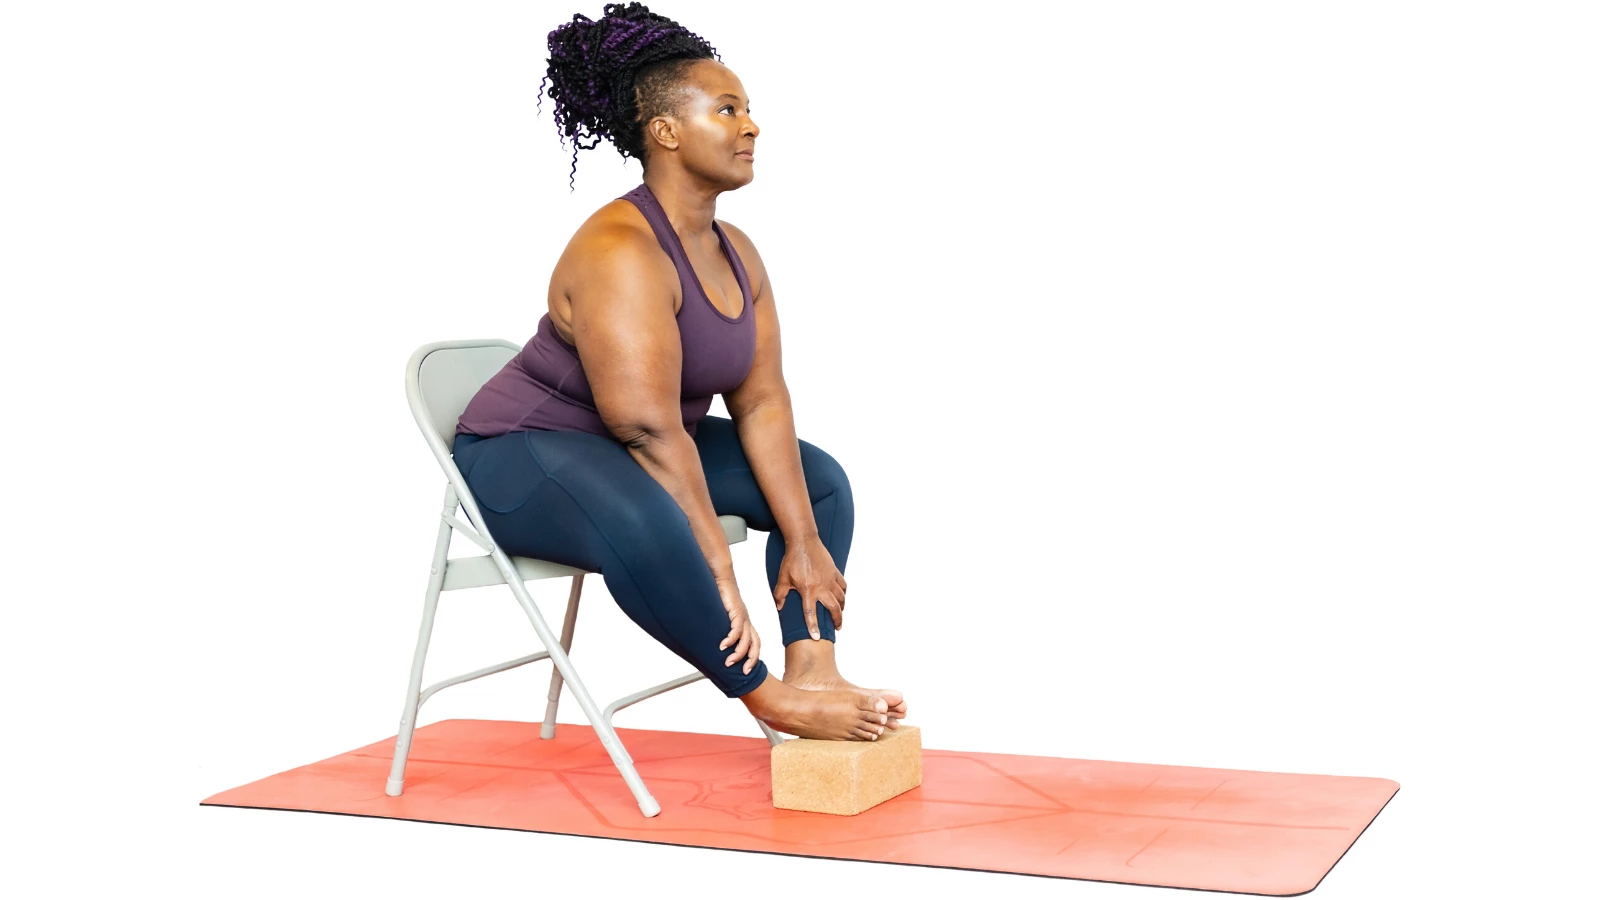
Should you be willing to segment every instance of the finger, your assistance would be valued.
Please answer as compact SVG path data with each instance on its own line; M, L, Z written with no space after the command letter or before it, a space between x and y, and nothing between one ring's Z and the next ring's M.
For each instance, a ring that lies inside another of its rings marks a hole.
M754 635L754 629L747 623L741 636L741 639L734 655L735 660L745 658L748 654Z
M825 595L823 599L818 601L828 608L832 616L835 629L842 628L842 606L838 599Z
M836 629L842 621L842 611L838 605L837 598L827 593L821 593L816 601L819 605L827 609L829 615L832 619Z
M750 674L753 670L760 658L760 636L751 629L752 644L747 663L744 670L745 674Z
M784 605L788 593L791 588L791 585L786 575L781 575L774 590L773 594L777 609L781 611Z
M805 619L811 636L813 640L820 640L820 634L817 617L815 600L803 600L803 608L805 612Z
M728 636L728 643L732 644L736 644L742 635L742 626L736 625L734 629ZM734 651L729 655L725 662L725 666L731 666L739 657L736 645Z

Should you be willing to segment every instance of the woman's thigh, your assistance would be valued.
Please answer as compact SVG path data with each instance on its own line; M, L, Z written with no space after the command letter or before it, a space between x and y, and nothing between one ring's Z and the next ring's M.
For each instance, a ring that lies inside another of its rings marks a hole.
M622 555L646 538L671 541L680 521L685 535L692 541L685 515L665 489L641 467L625 447L615 440L590 433L536 430L510 433L471 444L458 457L458 464L483 513L493 537L509 554L541 558L598 571L607 558Z
M615 440L580 432L529 431L509 434L466 446L457 461L479 504L491 537L510 554L553 561L601 573L613 598L630 618L679 656L695 665L729 696L740 696L759 685L767 673L763 665L744 675L741 665L726 667L720 645L731 624L710 567L678 502Z
M774 532L778 528L769 505L755 477L738 436L736 424L730 418L707 415L698 424L695 439L713 504L718 515L736 515L744 518L749 526L761 531ZM798 440L800 456L807 497L813 508L831 499L840 502L829 504L830 508L846 506L851 497L849 481L844 469L829 453L804 440Z

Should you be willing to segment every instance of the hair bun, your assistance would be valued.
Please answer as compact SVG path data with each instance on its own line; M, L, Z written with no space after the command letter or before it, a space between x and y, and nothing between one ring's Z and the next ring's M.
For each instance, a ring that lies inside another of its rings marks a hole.
M721 58L709 43L673 20L650 11L642 2L605 3L603 17L594 21L580 13L550 32L547 39L549 54L547 75L541 82L538 108L542 113L542 98L548 81L548 92L556 106L554 115L564 147L569 138L573 143L573 177L574 183L578 149L594 149L602 138L610 139L624 156L639 156L642 149L636 133L637 104L634 95L634 80L641 67L671 59Z

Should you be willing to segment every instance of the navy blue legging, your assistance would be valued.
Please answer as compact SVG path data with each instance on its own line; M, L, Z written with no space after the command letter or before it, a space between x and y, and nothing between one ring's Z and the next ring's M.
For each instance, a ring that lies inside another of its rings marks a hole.
M609 592L630 619L701 672L729 697L740 697L762 685L769 671L763 661L744 675L745 658L725 666L731 648L718 649L731 628L714 577L682 508L618 440L583 432L533 430L485 438L464 434L455 436L453 457L475 496L491 536L508 554L543 559L601 573ZM709 415L700 420L694 437L715 513L742 517L752 529L769 532L765 553L770 598L787 545L750 468L732 419ZM798 442L805 483L820 537L842 574L845 570L854 524L853 496L845 473L836 459L802 439ZM791 589L779 614L784 645L809 637L799 592ZM816 608L821 639L836 639L830 612L819 604ZM748 609L760 603L741 590Z

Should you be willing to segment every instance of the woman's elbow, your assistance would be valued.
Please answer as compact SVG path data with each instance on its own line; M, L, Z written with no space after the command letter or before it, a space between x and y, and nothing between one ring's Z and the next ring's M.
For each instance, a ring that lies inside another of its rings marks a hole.
M629 417L612 422L602 418L613 437L625 446L632 447L642 447L662 440L676 432L687 433L680 416L669 420L663 417L651 417L647 418Z

